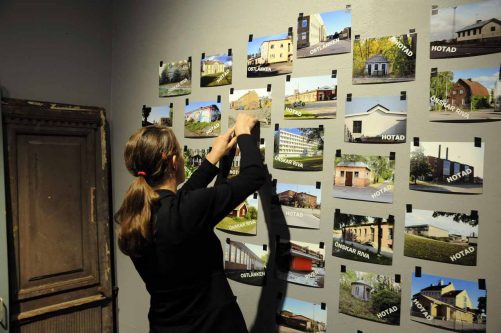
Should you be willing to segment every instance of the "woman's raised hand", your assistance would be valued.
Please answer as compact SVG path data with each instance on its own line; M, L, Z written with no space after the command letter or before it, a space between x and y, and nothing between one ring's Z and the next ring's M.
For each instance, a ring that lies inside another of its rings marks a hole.
M217 164L221 158L229 152L235 145L237 141L237 137L235 134L235 126L229 128L225 133L215 138L212 145L211 151L207 154L206 159L213 164Z
M248 114L242 112L238 114L234 128L235 128L235 136L239 136L241 134L250 134L251 131L257 122L257 118Z

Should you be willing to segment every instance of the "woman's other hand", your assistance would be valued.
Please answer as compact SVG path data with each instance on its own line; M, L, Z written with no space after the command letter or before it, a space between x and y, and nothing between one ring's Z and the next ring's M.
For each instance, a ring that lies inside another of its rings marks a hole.
M230 151L235 145L237 141L237 137L235 134L235 126L233 126L225 133L215 138L212 145L211 151L206 155L206 159L214 165L218 163L220 159Z

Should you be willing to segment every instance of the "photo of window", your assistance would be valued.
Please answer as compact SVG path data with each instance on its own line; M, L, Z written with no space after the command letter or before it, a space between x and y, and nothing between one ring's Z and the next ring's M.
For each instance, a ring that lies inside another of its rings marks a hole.
M393 277L375 274L376 273L347 270L341 273L339 293L339 312L348 315L385 324L394 325L400 325L401 297L401 285L395 281Z
M439 122L456 122L497 121L501 120L501 93L500 66L480 68L442 71L437 69L436 72L432 72L430 80L430 107L429 109L430 121Z
M332 256L358 261L366 262L384 265L392 265L394 238L394 219L378 217L340 213L336 213L334 221Z
M293 58L293 43L292 34L284 33L280 34L272 35L257 38L255 37L250 41L248 42L247 65L247 77L263 77L287 74L292 72Z
M228 126L230 127L234 125L237 116L240 111L256 117L260 123L261 128L266 128L270 127L271 121L271 112L272 102L271 91L269 91L265 88L260 88L258 89L243 89L230 91L229 98L230 111L229 114Z
M158 125L170 127L172 126L173 110L172 102L171 104L167 105L147 107L143 107L142 112L142 125L143 127L151 125Z
M313 185L292 184L277 182L276 187L276 197L273 199L271 209L271 218L273 223L280 223L285 217L286 225L293 227L298 227L314 229L319 229L320 225L321 201L321 189Z
M345 101L345 142L366 143L402 143L406 141L407 100L401 100L400 96L371 96L369 97L354 97L349 101Z
M478 227L478 216L470 214L425 210L413 208L411 212L407 212L405 216L405 231L404 254L406 256L421 259L458 265L473 266L477 265Z
M473 281L458 279L442 276L438 276L423 274L418 278L413 272L412 277L412 291L410 316L412 321L426 325L425 327L431 326L443 329L446 331L463 332L486 332L487 312L487 291L480 289L478 281Z
M232 280L251 285L261 286L265 284L266 278L266 266L268 261L269 253L266 246L240 242L231 240L227 240L225 245L224 260L224 269L227 277Z
M203 160L209 152L211 150L208 148L197 148L199 149L185 147L183 155L185 164L185 178L188 179L192 174L201 164Z
M415 146L411 144L410 163L409 188L413 190L442 193L481 194L483 191L483 180L484 154L485 144L481 143L480 147L475 147L474 142L420 142L419 146Z
M362 39L355 39L353 49L353 84L386 83L412 81L415 79L417 33L404 35Z
M389 157L373 155L369 156L348 154L343 154L335 159L335 168L333 192L333 197L347 199L387 203L393 203L395 164L395 160L390 159Z
M191 60L182 60L168 63L162 62L159 69L159 97L165 97L186 95L191 93Z
M486 0L482 1L463 4L445 8L438 8L438 6L433 6L430 24L430 58L434 59L464 57L474 56L501 52L501 12L499 0Z
M252 194L243 202L233 209L233 211L229 214L220 222L216 226L217 229L230 232L231 233L253 235L257 235L258 203L258 198L257 194Z
M216 102L215 100L192 102L185 106L185 110L184 114L185 118L184 137L188 138L205 137L217 137L220 133L221 109L221 103Z
M216 55L207 56L201 60L201 78L200 87L210 87L228 85L232 84L232 55L224 54L218 54Z
M229 175L228 173L228 178L232 178L240 173L240 168L241 152L239 147L237 143L235 153L230 170ZM259 148L262 159L265 160L265 142L264 138L261 138L259 144Z
M323 128L279 128L274 131L274 152L273 167L277 169L305 171L321 171L323 168L323 157L324 133Z
M280 240L277 246L277 268L276 272L277 278L290 282L317 288L323 288L325 276L325 249L321 248L317 244L295 241Z
M310 332L315 333L323 333L327 332L327 309L320 304L311 303L290 297L285 297L282 305L278 310L277 319L278 329L278 333Z
M325 75L321 76L315 76L291 78L286 80L285 87L284 118L288 120L315 119L330 119L336 117L337 103L337 78L334 78L330 75Z
M298 17L297 35L297 57L302 58L347 53L351 52L351 26L352 16L350 10L340 10L338 11L326 12L307 15L302 15Z

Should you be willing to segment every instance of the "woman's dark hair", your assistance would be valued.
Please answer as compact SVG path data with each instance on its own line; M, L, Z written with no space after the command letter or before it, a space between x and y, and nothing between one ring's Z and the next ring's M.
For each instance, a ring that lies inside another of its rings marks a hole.
M175 154L179 159L180 149L176 138L171 128L155 125L142 127L129 138L124 151L125 164L129 172L136 178L128 188L120 208L114 217L116 222L120 225L118 233L118 244L121 251L128 256L137 257L141 256L146 246L151 242L153 234L152 220L152 207L160 198L153 188L170 178L176 176L172 158Z

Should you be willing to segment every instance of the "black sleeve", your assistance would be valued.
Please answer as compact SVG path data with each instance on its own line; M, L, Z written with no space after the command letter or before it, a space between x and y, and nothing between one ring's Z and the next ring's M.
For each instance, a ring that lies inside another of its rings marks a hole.
M241 151L241 156L240 173L236 176L230 179L222 178L216 186L208 188L204 188L188 191L184 190L179 192L179 203L178 211L183 224L183 227L186 231L195 233L208 228L212 228L250 195L259 189L265 182L267 178L267 173L265 168L257 145L253 137L247 134L238 135L237 141Z
M191 176L185 183L180 190L187 191L207 187L208 185L217 174L220 169L204 158L200 166L195 170Z

